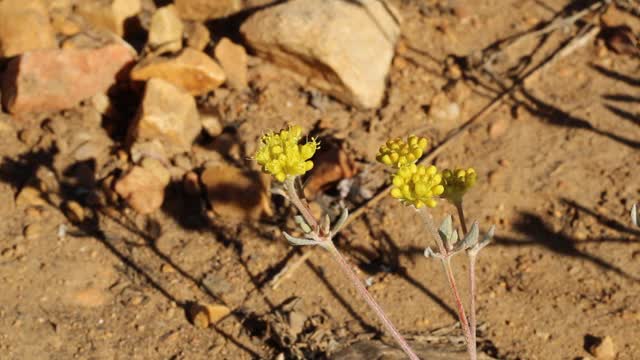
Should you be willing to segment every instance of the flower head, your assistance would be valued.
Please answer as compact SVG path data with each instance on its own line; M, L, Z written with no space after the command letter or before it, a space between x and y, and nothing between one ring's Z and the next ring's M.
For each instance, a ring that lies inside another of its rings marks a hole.
M400 168L393 177L393 187L391 191L391 195L407 205L412 205L419 209L425 205L432 208L437 204L435 197L443 193L444 187L441 185L442 177L437 171L436 167L432 165L428 167L411 163Z
M447 169L442 172L444 190L443 197L452 202L453 203L457 203L461 202L463 196L475 183L477 179L477 174L473 168L466 169L468 170L460 169L451 170Z
M299 126L295 125L276 133L270 132L261 137L261 143L256 153L255 158L259 165L261 165L264 171L273 175L278 181L283 182L288 176L299 176L313 168L313 162L309 160L314 154L318 146L317 141L313 138L302 145L298 145L301 138L302 129Z
M390 140L381 146L376 157L377 161L389 166L396 168L399 168L404 165L415 163L423 154L427 147L428 142L426 138L421 138L413 135L408 137L406 142L399 138Z

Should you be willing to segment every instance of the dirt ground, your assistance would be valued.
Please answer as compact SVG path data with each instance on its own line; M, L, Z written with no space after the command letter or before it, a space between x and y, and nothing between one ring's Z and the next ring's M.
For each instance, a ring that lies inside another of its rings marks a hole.
M389 77L387 95L382 108L366 111L354 109L295 82L287 72L252 56L250 63L250 88L244 91L220 89L198 102L218 109L225 129L224 139L200 138L191 157L216 152L245 168L258 169L250 158L262 133L294 122L326 144L340 144L357 169L350 195L343 200L349 209L366 208L335 241L403 334L414 342L436 342L460 349L461 335L440 264L421 255L426 246L433 246L417 214L388 196L370 206L367 199L385 188L386 170L374 161L378 146L390 137L418 134L429 138L432 150L469 121L474 120L435 157L437 167L472 166L479 172L478 184L465 198L467 217L480 221L482 231L496 224L496 238L478 257L478 313L482 351L498 359L579 359L591 356L586 350L596 338L612 337L619 359L640 359L640 230L631 226L628 209L640 199L640 63L637 56L611 51L602 37L592 37L565 56L548 59L569 40L578 38L599 16L588 16L543 35L529 36L507 48L504 43L589 6L589 1L470 0L455 8L449 2L397 0L391 2L401 11L403 33ZM274 214L252 222L231 222L222 217L209 217L206 194L188 194L178 182L168 188L162 210L143 217L124 207L94 207L86 189L96 188L124 145L121 132L109 132L111 146L103 161L92 168L51 152L51 144L88 127L96 116L88 103L67 111L16 119L3 112L0 149L0 355L4 359L219 359L326 358L357 340L382 339L390 343L376 319L322 249L293 249L280 232L292 228L292 209L274 194ZM193 303L226 304L232 314L208 329L194 326L187 310ZM430 116L436 98L443 96L459 105L460 115L443 120ZM313 255L274 290L272 277L309 250ZM19 203L16 196L23 187L36 182L48 201ZM68 198L83 204L84 221L74 221L61 204ZM335 183L318 196L317 203L332 210L338 198ZM466 294L466 262L463 256L454 259L458 278ZM438 219L455 210L443 201L433 212ZM638 33L638 18L623 12L622 18ZM507 95L500 94L534 70L534 74ZM136 105L123 102L122 114L133 114ZM478 118L473 117L500 97L498 104ZM66 129L51 131L51 123L66 124Z

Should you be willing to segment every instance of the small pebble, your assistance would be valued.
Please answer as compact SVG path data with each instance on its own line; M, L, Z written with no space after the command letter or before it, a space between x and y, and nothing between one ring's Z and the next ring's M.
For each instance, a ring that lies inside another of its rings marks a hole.
M201 114L201 119L202 125L207 134L212 137L215 137L219 135L223 132L223 128L218 117L212 114Z
M184 175L183 182L184 189L187 194L194 196L201 194L201 189L199 181L199 175L192 171L189 171Z
M38 237L42 234L43 230L41 225L37 223L36 223L25 226L23 232L25 238L30 239L34 239Z
M611 360L616 357L616 353L615 346L611 337L606 335L604 338L600 339L600 341L592 345L588 350L591 355L595 356L596 359L605 360Z
M161 267L161 271L164 273L175 273L175 269L170 265L168 264L162 264Z
M66 210L67 217L73 222L77 222L75 223L81 222L84 220L85 216L83 207L77 202L72 200L67 202L66 201L65 207L67 211Z
M19 140L23 142L24 144L28 145L32 145L36 144L39 140L40 139L40 135L38 131L32 128L28 128L20 131L18 135Z

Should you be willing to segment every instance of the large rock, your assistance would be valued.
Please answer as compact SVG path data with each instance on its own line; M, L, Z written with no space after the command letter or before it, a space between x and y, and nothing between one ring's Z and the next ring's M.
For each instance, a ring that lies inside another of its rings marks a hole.
M142 61L133 68L130 75L132 80L145 81L152 78L161 78L186 90L193 95L201 95L213 90L220 86L226 79L224 72L216 62L210 57L203 53L190 48L185 48L178 56L170 57L153 56Z
M182 18L186 20L200 20L198 21L223 17L240 10L242 5L240 0L174 0L175 4Z
M137 15L142 9L140 0L99 0L95 1L79 1L76 7L76 13L80 15L93 25L110 31L122 37L125 33L127 25L127 21Z
M397 13L392 6L383 1L373 0L348 1L340 0L292 0L279 5L267 8L252 15L241 27L241 32L249 45L255 49L258 54L280 65L291 69L307 77L310 84L348 103L364 108L378 107L384 95L386 78L394 52L395 43L400 33Z
M57 43L54 30L50 22L47 8L42 0L4 0L0 2L0 57L11 57L29 51L43 49L51 49L57 47Z
M124 73L128 70L135 58L135 52L129 46L122 44L112 44L96 49L66 49L44 50L29 52L13 59L9 62L3 78L2 87L2 103L9 112L18 113L37 111L54 111L72 107L82 100L89 98L95 94L107 91L117 80Z
M201 130L201 125L198 112L194 98L182 89L162 79L152 78L147 82L144 96L136 117L129 129L128 137L130 143L157 139L161 141L169 153L176 153L190 150L193 141Z
M242 89L247 87L247 66L248 58L245 49L240 45L234 43L224 36L216 45L214 51L215 56L225 73L227 83L231 88Z
M184 30L184 26L180 18L174 5L170 5L158 9L152 16L149 30L148 43L151 48L156 52L178 52L182 47L182 38Z

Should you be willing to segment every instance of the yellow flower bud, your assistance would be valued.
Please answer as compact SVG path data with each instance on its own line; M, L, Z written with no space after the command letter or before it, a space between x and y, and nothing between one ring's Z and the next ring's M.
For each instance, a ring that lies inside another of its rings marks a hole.
M460 203L464 195L477 181L477 174L473 168L466 169L444 170L442 174L444 189L443 197L453 203Z
M269 132L261 137L261 143L255 155L255 159L265 172L269 173L275 177L278 181L283 182L287 178L291 176L299 176L313 168L313 162L309 160L315 153L318 147L317 141L313 138L301 146L298 144L301 138L302 129L298 126L290 126L288 129L282 130L278 133Z
M436 206L437 202L435 198L443 193L444 187L441 185L442 177L437 171L436 167L432 165L427 167L411 163L407 165L400 167L392 179L393 186L391 190L391 196L398 199L406 205L412 205L418 208L427 206L432 208Z
M422 138L413 135L408 137L406 142L399 138L390 140L381 146L376 157L377 161L389 166L396 168L399 168L405 165L415 163L423 154L427 147L428 142L426 138Z

